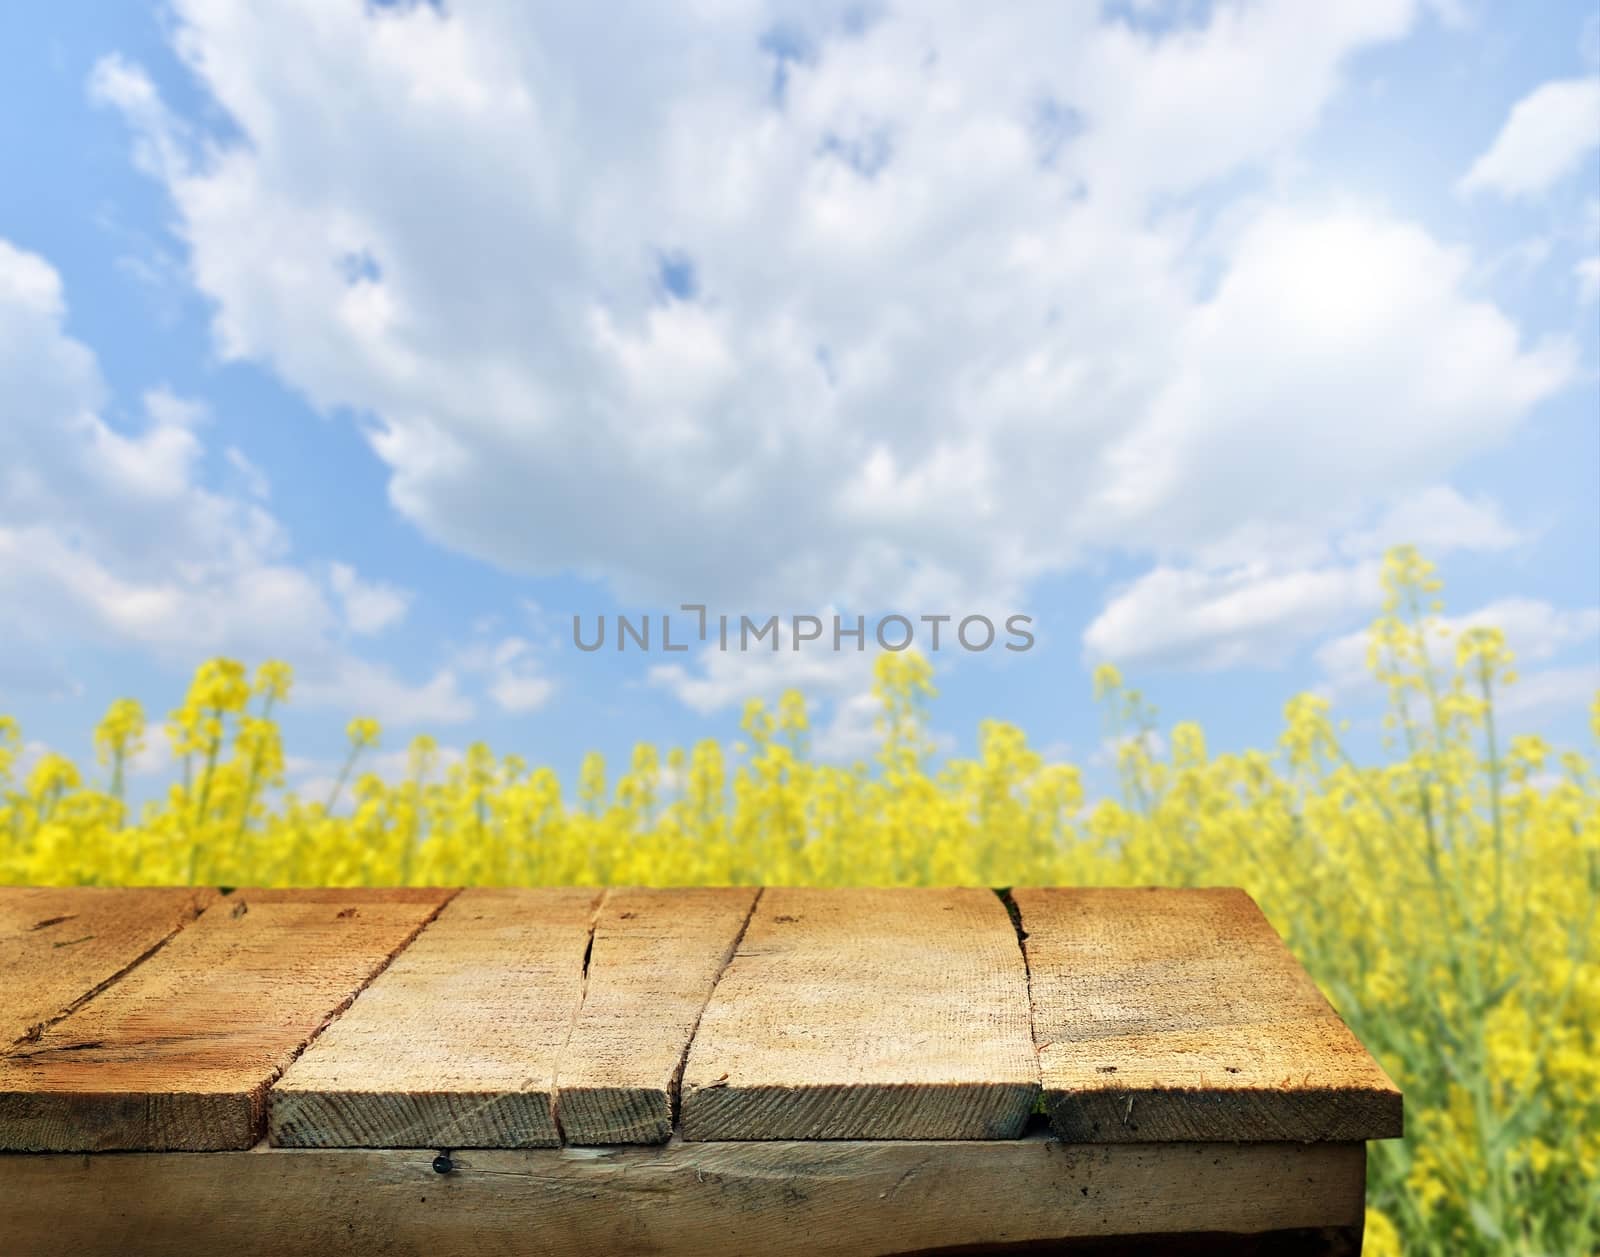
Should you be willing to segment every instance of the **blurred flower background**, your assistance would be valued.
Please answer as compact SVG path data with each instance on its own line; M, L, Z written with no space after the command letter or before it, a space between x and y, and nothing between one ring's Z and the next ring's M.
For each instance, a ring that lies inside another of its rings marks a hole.
M1495 729L1495 699L1516 685L1511 654L1497 629L1441 630L1433 609L1439 584L1426 560L1402 547L1385 564L1386 609L1372 632L1371 667L1390 693L1390 756L1370 766L1352 760L1322 698L1307 694L1290 701L1276 747L1215 755L1197 724L1176 724L1156 754L1157 715L1109 664L1093 682L1118 749L1119 798L1088 799L1077 767L1047 760L1014 725L984 722L977 756L930 767L931 668L917 653L879 655L875 686L881 704L875 765L829 766L810 757L805 699L798 691L745 706L742 742L667 749L642 742L615 774L598 753L585 757L575 799L564 795L556 772L478 744L441 772L432 738L412 738L405 776L389 781L360 767L382 738L374 720L351 721L347 761L324 799L284 792L284 754L272 713L290 697L291 675L282 663L205 662L166 727L180 775L164 797L131 814L124 797L124 770L147 736L140 706L119 699L96 731L99 765L89 772L52 753L11 783L18 728L0 719L0 881L63 883L384 884L1239 884L1251 892L1407 1097L1406 1139L1373 1145L1368 1246L1371 1253L1589 1253L1600 1236L1600 787L1593 758L1525 734L1504 742ZM1594 693L1591 747L1600 740L1600 692Z
M1004 6L842 0L548 7L497 0L156 0L146 5L0 5L0 854L0 879L108 882L1208 882L1246 885L1407 1093L1410 1135L1372 1153L1372 1253L1587 1253L1596 1245L1595 699L1600 670L1600 27L1592 0L1514 6L1460 0L1028 0ZM574 651L570 619L673 614L686 602L739 616L1031 615L1037 642L1027 653L803 648Z

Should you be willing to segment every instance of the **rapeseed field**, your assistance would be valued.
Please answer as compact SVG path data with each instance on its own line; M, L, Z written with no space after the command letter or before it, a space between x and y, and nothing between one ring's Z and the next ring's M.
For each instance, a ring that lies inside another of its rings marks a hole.
M145 714L133 700L116 701L95 733L100 762L92 771L47 754L18 780L19 728L0 716L0 881L40 883L394 884L731 883L1240 884L1255 896L1319 984L1406 1092L1407 1138L1373 1146L1367 1246L1369 1254L1590 1253L1600 1244L1600 791L1592 756L1497 732L1495 698L1516 680L1503 635L1486 627L1448 636L1439 626L1434 569L1408 547L1387 557L1384 612L1372 629L1370 666L1389 693L1389 754L1378 764L1354 762L1324 700L1308 693L1291 701L1274 747L1213 755L1200 728L1180 723L1157 740L1154 714L1110 666L1094 679L1118 753L1120 798L1087 800L1078 768L1045 761L1021 729L994 721L980 726L978 755L935 763L930 732L931 666L913 653L880 656L881 743L875 764L844 767L811 759L804 697L746 706L742 742L661 751L641 744L620 773L590 754L571 799L551 771L475 744L448 766L429 737L411 741L407 777L389 782L362 770L381 733L369 719L349 724L349 755L335 790L314 800L284 790L285 754L274 717L292 691L286 665L207 661L167 724L179 775L161 799L133 810L124 799L128 765L148 735ZM1591 721L1600 740L1600 694Z

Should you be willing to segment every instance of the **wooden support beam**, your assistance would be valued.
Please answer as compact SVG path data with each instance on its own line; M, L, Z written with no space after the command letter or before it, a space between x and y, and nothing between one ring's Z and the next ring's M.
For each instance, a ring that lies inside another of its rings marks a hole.
M1127 1144L1072 1146L1036 1137L1005 1141L776 1142L461 1152L442 1175L427 1151L259 1149L241 1153L0 1157L0 1251L11 1257L156 1253L169 1257L261 1257L283 1253L391 1252L443 1257L579 1257L646 1252L668 1257L736 1257L793 1250L819 1254L1091 1253L1244 1254L1308 1257L1359 1252L1366 1160L1362 1144Z

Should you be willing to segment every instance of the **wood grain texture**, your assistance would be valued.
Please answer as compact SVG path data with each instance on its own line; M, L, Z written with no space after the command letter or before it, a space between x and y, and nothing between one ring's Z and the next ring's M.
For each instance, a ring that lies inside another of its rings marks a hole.
M285 1147L540 1147L560 1143L553 1105L556 1065L583 1001L585 957L598 891L583 888L465 889L438 918L277 1081L268 1100L271 1142Z
M567 1143L587 1145L666 1142L671 1134L678 1082L688 1046L713 988L749 918L758 892L750 887L661 890L626 888L609 891L594 932L584 1004L559 1064L557 1106L560 1125Z
M317 904L328 903L348 906L366 899L373 903L404 904L426 904L433 913L458 892L456 888L412 887L364 887L319 886L315 887L284 887L252 888L237 893L253 904L274 903Z
M796 1139L992 1139L1018 1136L1039 1091L1038 1067L1030 1031L1026 974L1015 934L1003 904L987 889L840 890L769 888L764 892L735 956L714 991L692 1045L682 1083L681 1118L685 1138L697 1140Z
M1394 1137L1402 1134L1401 1095L1309 979L1250 897L1238 889L1019 889L1014 892L1031 971L1033 1014L1047 1109L1061 1138L1086 1142L1185 1140L1359 1140Z
M152 956L69 1016L0 1057L0 1148L49 1151L248 1148L262 1133L267 1086L294 1055L424 924L451 892L348 890L303 895L297 892L241 890L216 902Z
M1361 1144L1167 1144L1071 1145L1030 1137L1010 1141L688 1144L608 1149L474 1150L458 1154L448 1175L433 1172L431 1151L262 1149L245 1153L0 1157L0 1251L14 1257L50 1254L262 1257L280 1253L386 1253L455 1257L643 1253L724 1257L777 1252L862 1255L975 1251L1073 1251L1080 1241L1100 1253L1200 1252L1315 1253L1305 1237L1328 1229L1359 1237L1363 1214L1365 1157ZM1125 1237L1122 1247L1102 1247L1095 1237ZM1177 1233L1201 1245L1178 1247Z
M0 972L6 976L0 988L0 1047L19 1045L35 1037L165 943L218 896L214 889L200 888L0 887Z

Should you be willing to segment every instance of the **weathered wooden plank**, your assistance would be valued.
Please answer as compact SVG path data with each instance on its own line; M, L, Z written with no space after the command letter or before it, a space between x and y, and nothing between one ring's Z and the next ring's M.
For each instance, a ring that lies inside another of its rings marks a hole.
M1019 889L1014 892L1031 970L1033 1008L1046 1105L1061 1138L1086 1142L1184 1140L1359 1140L1399 1136L1402 1130L1401 1095L1309 979L1250 897L1238 889Z
M332 903L347 906L363 899L394 904L427 904L434 912L458 892L456 888L443 889L430 887L361 887L319 886L315 887L286 887L252 888L238 893L253 904L270 903L288 903L307 904Z
M557 1083L557 1111L565 1142L582 1145L665 1142L671 1134L678 1079L701 1013L748 920L758 892L751 888L710 888L663 890L633 888L610 890L595 927L583 1007L560 1061Z
M162 945L218 895L208 888L5 887L0 888L0 970L6 977L0 988L0 1048L37 1038L50 1023L60 1019Z
M265 1149L244 1153L0 1157L0 1251L10 1255L159 1253L164 1255L389 1252L445 1257L557 1254L568 1257L629 1253L716 1257L802 1250L809 1254L894 1254L969 1251L992 1244L999 1251L1073 1252L1080 1241L1097 1253L1355 1253L1362 1225L1365 1157L1361 1144L1164 1144L1070 1145L1028 1137L998 1142L851 1142L688 1144L608 1149L472 1150L454 1155L455 1169L438 1175L430 1151Z
M241 890L215 903L153 956L68 1017L0 1057L0 1148L45 1151L247 1148L262 1133L267 1086L299 1049L418 931L451 892L351 890L300 895L296 892Z
M681 1102L682 1131L688 1139L992 1139L1018 1136L1038 1094L1038 1066L1031 1038L1025 968L1005 906L988 890L968 888L883 890L766 889L735 955L708 1003L685 1066Z
M465 889L436 920L283 1075L268 1097L271 1142L285 1147L539 1147L560 1142L552 1102L557 1061L583 999L585 958L598 891L584 888Z

